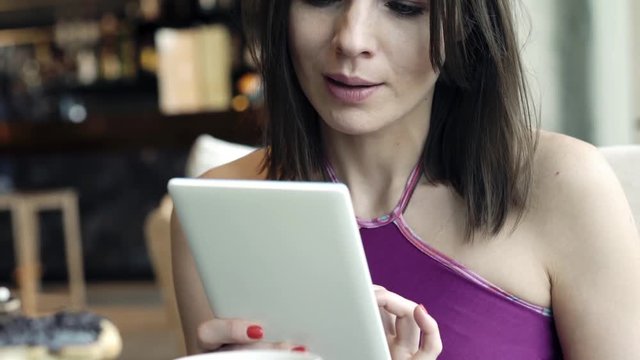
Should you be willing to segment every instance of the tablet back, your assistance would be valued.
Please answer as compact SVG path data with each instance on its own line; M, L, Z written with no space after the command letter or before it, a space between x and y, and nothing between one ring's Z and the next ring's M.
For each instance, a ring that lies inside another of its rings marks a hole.
M190 246L211 307L217 316L223 318L241 318L262 322L266 341L284 341L304 345L327 360L389 360L390 356L348 190L345 185L329 183L230 180L172 179L168 186L180 221Z

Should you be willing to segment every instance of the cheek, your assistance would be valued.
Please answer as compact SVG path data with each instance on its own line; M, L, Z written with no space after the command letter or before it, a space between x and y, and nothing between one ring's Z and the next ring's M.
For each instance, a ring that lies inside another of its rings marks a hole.
M299 64L304 66L309 60L316 58L317 54L321 47L325 35L322 31L327 27L327 23L323 17L312 13L309 10L301 9L302 5L298 5L294 2L290 11L289 24L289 45L292 56L298 60Z
M385 34L386 53L390 60L389 65L395 70L396 74L400 74L404 81L409 83L420 82L431 76L434 72L430 59L430 37L428 27L424 25L417 27L416 26L401 28L396 27L396 31Z
M429 92L433 89L438 75L433 69L427 55L423 58L423 54L414 53L410 56L403 57L395 64L399 64L396 71L398 75L397 82L398 86L397 90L402 97L409 101L413 101L418 98L419 99L426 97Z

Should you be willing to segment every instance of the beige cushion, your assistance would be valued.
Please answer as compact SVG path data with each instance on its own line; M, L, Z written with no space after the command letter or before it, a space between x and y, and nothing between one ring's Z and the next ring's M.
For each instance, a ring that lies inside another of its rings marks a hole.
M207 134L203 134L196 139L189 155L187 162L185 175L188 177L196 177L200 175L211 168L219 166L232 161L245 155L255 150L255 148L241 144L233 143L218 139Z
M602 147L599 149L611 166L619 180L624 190L632 210L637 225L640 224L640 144L638 145L626 145Z

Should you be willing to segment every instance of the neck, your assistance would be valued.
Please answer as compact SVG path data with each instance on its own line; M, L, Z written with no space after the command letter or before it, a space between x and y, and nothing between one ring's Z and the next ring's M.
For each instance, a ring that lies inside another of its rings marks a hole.
M343 182L349 187L357 215L364 217L374 217L390 211L396 205L412 170L420 160L427 135L429 126L430 103L421 111L416 111L412 116L400 119L377 131L361 135L349 135L335 131L325 125L323 129L323 137L328 160L334 168L339 180Z
M404 179L418 162L424 145L424 139L413 134L408 134L400 137L391 137L387 135L382 138L369 136L363 137L358 136L354 137L342 136L338 139L333 138L326 147L328 160L334 168L340 180L348 184L359 182L359 179L366 179L367 183L384 182L386 186L389 180L398 177Z

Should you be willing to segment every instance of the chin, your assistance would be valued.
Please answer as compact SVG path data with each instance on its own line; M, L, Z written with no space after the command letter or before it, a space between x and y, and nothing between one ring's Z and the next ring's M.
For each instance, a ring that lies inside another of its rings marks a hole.
M330 119L324 120L325 125L330 129L337 132L347 135L355 136L364 135L376 132L383 128L385 124L382 124L372 120L370 117L364 117L362 116L357 119L347 119L343 118L339 119Z
M340 105L327 101L322 101L312 102L324 124L330 129L343 134L356 136L368 134L376 132L384 128L393 122L393 118L386 109L374 105L355 107Z

